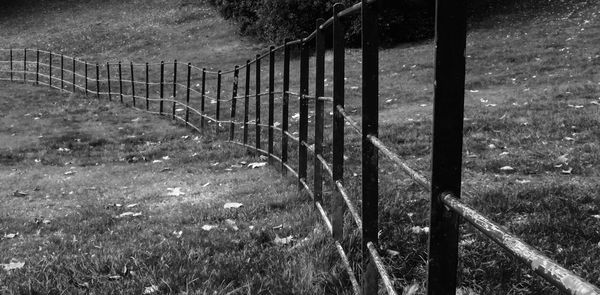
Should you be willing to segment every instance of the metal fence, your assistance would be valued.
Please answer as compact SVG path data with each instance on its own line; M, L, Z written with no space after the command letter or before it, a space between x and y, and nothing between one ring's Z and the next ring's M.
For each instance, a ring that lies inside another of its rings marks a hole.
M431 194L431 202L427 285L429 294L455 294L460 216L556 287L569 294L600 294L600 289L559 265L461 201L461 176L464 99L466 31L465 0L437 1L435 53L435 78L431 180L411 168L378 138L378 64L377 11L381 4L373 0L363 1L345 9L341 4L334 5L332 18L317 21L316 30L304 38L286 42L231 70L213 71L180 62L91 64L76 58L41 50L23 49L0 49L0 80L31 82L70 92L81 92L100 99L117 100L148 112L171 117L200 132L210 131L227 135L228 141L268 157L272 164L279 163L283 174L292 174L298 181L298 188L310 195L317 211L332 238L355 294L377 294L380 286L389 294L398 294L378 251L379 157L380 153ZM359 13L362 21L362 113L359 123L345 108L345 63L344 26L339 20ZM344 150L346 126L361 137L361 208L357 208L344 182ZM345 216L349 216L361 235L362 258L360 272L354 270L342 244ZM325 45L327 35L333 40L332 96L325 96ZM310 54L314 54L314 85L310 85ZM331 135L331 151L324 153L325 135ZM331 125L326 124L326 104L333 115ZM299 81L291 81L292 69L299 69ZM276 63L283 67L282 78L276 79ZM300 60L291 59L292 50L300 50ZM330 195L324 193L324 181L334 192ZM261 77L264 70L261 62L267 60L266 75ZM261 82L267 82L267 89L261 92ZM260 121L267 111L267 124ZM329 206L325 205L324 196L329 198ZM230 93L222 87L231 87ZM238 111L238 102L244 109ZM309 154L313 161L309 166Z

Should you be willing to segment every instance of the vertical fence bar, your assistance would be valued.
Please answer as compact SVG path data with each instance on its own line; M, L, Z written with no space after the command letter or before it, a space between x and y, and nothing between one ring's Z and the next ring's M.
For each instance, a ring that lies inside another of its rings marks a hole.
M302 42L301 46L300 61L300 92L299 119L299 137L298 160L298 176L299 180L298 187L300 191L304 188L300 180L306 180L307 174L307 148L305 144L307 144L308 122L308 98L305 96L308 95L309 63L309 46L307 42Z
M334 115L333 120L333 168L333 182L343 181L344 129L344 119L336 106L344 107L344 82L345 72L344 68L345 58L344 29L338 17L338 13L344 9L344 5L338 3L334 5L333 10L333 105L333 111ZM339 240L343 238L343 217L345 209L345 204L340 194L336 189L335 193L332 223L334 239Z
M88 63L86 62L84 62L84 69L85 73L84 77L85 81L85 95L87 98L88 92Z
M200 124L202 132L204 131L205 120L204 115L205 117L205 93L206 87L205 89L206 83L206 70L204 67L202 70L201 95L201 119Z
M172 119L175 119L176 111L176 105L177 85L177 60L174 60L173 67L173 87L172 92L173 90L172 99L174 100L172 104Z
M24 49L23 67L23 82L26 82L26 75L28 67L27 66L27 49Z
M99 72L99 65L100 64L96 63L96 84L97 88L96 90L97 94L97 98L100 99L100 89Z
M246 61L245 84L244 106L243 133L243 143L246 145L248 142L248 121L249 105L250 85L250 81L251 69L250 60Z
M272 163L271 155L273 154L274 143L273 145L274 136L273 132L274 118L274 81L275 69L274 71L275 65L275 58L274 45L269 48L269 93L268 100L269 98L268 105L268 127L269 125L268 134L268 148L269 162Z
M108 97L109 101L112 101L111 90L111 80L110 69L110 65L108 61L106 64L107 81L108 93Z
M377 246L378 239L378 151L368 138L368 136L378 137L378 74L379 70L378 59L378 38L377 17L375 4L362 0L361 18L362 22L362 105L362 159L361 163L362 169L362 217L363 221L362 232L363 286L363 294L378 294L378 275L374 263L371 259L367 244L372 243Z
M186 87L186 103L185 118L186 126L189 122L189 108L190 96L191 76L191 63L188 63L187 66L187 82Z
M287 164L288 156L288 137L286 133L288 130L289 101L289 84L290 62L290 48L288 44L289 40L286 38L284 45L283 77L283 82L282 89L283 93L282 102L282 123L281 146L281 151L282 171L284 175L287 175L287 168L284 166Z
M51 88L52 86L52 67L53 53L51 52L49 52L49 82L48 84Z
M61 92L64 88L64 56L65 55L61 54L60 63L61 72L60 76L61 86Z
M323 148L322 144L323 140L324 112L324 102L318 98L324 96L324 83L325 61L325 38L323 30L320 29L320 25L323 23L324 19L318 19L316 25L315 50L315 121L315 133L314 138L315 142L314 173L314 190L315 202L322 202L322 187L323 183L322 176L322 165L317 156L322 155Z
M234 140L235 128L236 106L237 100L236 96L237 96L238 89L239 67L236 65L234 69L233 86L232 92L231 111L231 116L230 131L229 140L232 141Z
M163 113L163 108L164 90L164 61L161 61L160 68L160 92L159 111L159 115L162 115Z
M36 50L36 84L40 85L39 84L39 67L40 55L40 51L38 50Z
M72 92L75 93L76 89L76 62L74 57L72 57Z
M149 95L150 97L149 90L149 64L147 61L145 64L145 100L146 110L149 110Z
M220 111L221 91L221 83L222 75L220 70L219 69L217 76L217 84L216 103L216 119L217 121L215 125L216 127L216 133L218 136L220 125L221 125L219 121L220 121Z
M122 64L120 60L118 63L118 70L119 82L119 86L120 102L123 103L123 92L122 75Z
M465 0L451 1L453 2L437 0L436 4L435 71L433 126L431 193L430 227L428 269L428 294L455 294L456 286L456 272L458 257L459 216L451 210L445 208L440 196L446 193L451 193L454 197L459 198L461 194L461 178L464 102L465 65L466 31Z
M260 135L261 131L260 120L260 111L261 107L260 90L261 69L260 60L260 56L258 53L256 56L255 83L256 83L255 96L255 118L256 116L255 123L255 133L256 131L255 143L256 149L260 149Z
M13 50L11 47L10 52L10 80L13 81L13 74L14 76L13 69Z
M132 101L133 107L136 107L135 87L134 69L133 62L130 62L130 69L131 85Z

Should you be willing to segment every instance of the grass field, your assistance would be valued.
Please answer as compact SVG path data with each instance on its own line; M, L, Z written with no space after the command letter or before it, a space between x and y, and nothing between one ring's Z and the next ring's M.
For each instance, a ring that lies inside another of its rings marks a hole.
M200 137L170 123L114 104L23 85L2 84L1 167L4 201L0 231L7 236L0 241L0 263L26 262L22 270L0 271L1 291L8 293L132 293L139 293L155 285L161 293L218 294L337 294L351 291L335 254L304 197L295 195L295 186L270 168L249 169L246 164L261 160L212 137ZM468 39L465 130L464 189L470 196L468 202L560 263L596 285L600 285L600 232L599 163L600 45L598 4L591 1L568 1L539 12L524 11L501 14L472 23ZM42 9L25 6L0 19L3 47L38 47L101 62L119 60L152 61L177 59L210 68L231 69L265 47L234 35L235 29L201 3L189 1L109 1L104 3L82 2L72 5L44 3ZM381 138L416 169L428 174L431 133L431 106L433 70L433 45L430 41L380 51ZM397 288L414 285L421 294L425 287L427 234L417 229L428 226L428 196L389 163L381 162L380 247ZM559 292L465 224L460 245L460 291L464 294L554 294ZM347 49L347 107L360 115L360 50ZM348 132L346 184L358 196L359 138ZM358 263L357 233L349 228L350 235L344 242ZM245 206L239 209L223 209L224 202L242 202ZM115 218L128 210L143 215ZM282 238L294 235L294 243L282 245ZM168 196L178 186L186 195ZM203 225L220 226L205 232ZM326 58L329 71L332 59Z

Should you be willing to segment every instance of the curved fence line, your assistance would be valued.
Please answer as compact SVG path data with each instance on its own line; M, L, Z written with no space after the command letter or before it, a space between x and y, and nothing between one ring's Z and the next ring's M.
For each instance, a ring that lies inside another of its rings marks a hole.
M229 135L227 142L241 146L256 154L266 155L271 163L278 163L283 173L298 179L298 189L307 193L313 200L317 213L332 239L355 294L378 294L380 283L387 294L397 294L395 285L378 251L379 153L431 195L431 203L427 285L429 294L453 294L456 290L456 279L458 247L458 216L462 217L509 253L523 261L546 280L568 294L600 294L600 289L560 266L461 201L461 169L466 33L465 0L437 1L435 67L434 124L431 179L411 168L378 137L378 74L377 5L376 0L363 0L347 8L340 4L335 4L330 18L318 22L314 31L304 38L286 41L277 47L272 46L244 64L229 70L209 70L177 61L156 63L110 62L102 64L86 62L77 58L38 49L0 49L0 80L46 85L62 91L77 92L126 103L139 110L170 117L201 133L212 132ZM362 36L362 112L360 122L346 112L344 104L345 90L345 61L344 27L339 19L360 13ZM360 210L344 183L344 163L345 125L362 138ZM342 243L348 233L344 230L345 214L350 215L356 231L360 232L362 252L361 271L355 272ZM333 96L324 96L325 40L329 35L333 45ZM324 152L324 102L330 102L333 115L332 138L332 161L328 162ZM290 53L292 48L300 49L298 90L290 91ZM282 89L275 91L275 62L278 57L283 59ZM323 197L324 176L328 177L332 189L331 202L334 206L324 206ZM309 93L310 52L314 52L314 93ZM297 167L293 167L289 162L290 151L297 153ZM268 61L267 77L261 77L263 59ZM225 75L231 84L230 93L223 89ZM309 107L314 107L314 124L309 122ZM279 136L279 154L275 153L275 131ZM309 156L313 158L312 175L308 173ZM244 133L235 135L236 126L240 126ZM267 91L260 90L266 79ZM309 125L314 134L309 138ZM267 122L262 121L266 112ZM275 118L282 121L276 125ZM250 131L254 138L251 144Z

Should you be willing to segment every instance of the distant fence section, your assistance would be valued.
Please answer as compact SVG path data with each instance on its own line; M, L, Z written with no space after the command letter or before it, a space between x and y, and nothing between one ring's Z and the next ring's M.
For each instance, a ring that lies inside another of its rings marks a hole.
M36 49L0 49L0 80L33 83L71 92L79 92L102 99L124 102L136 108L178 120L201 133L212 132L226 136L230 142L266 156L272 164L278 163L283 173L292 175L297 179L299 190L304 191L313 199L315 208L331 237L347 273L355 294L378 294L380 287L388 294L402 293L401 287L391 279L378 251L379 155L383 156L431 194L427 294L454 294L456 290L459 232L459 217L464 219L556 287L568 294L600 294L600 289L560 266L460 200L464 99L466 29L465 0L437 1L432 163L431 180L411 168L378 137L379 84L377 11L382 4L365 0L348 8L336 3L330 19L317 21L315 31L305 38L287 41L230 70L214 71L177 61L153 63L91 63L72 57ZM344 28L340 19L359 13L362 21L362 113L359 119L351 115L345 107L345 61ZM344 169L345 131L355 132L361 139L361 176L360 209L345 184ZM350 261L343 245L345 216L350 218L361 235L362 260L358 265ZM326 83L325 54L326 35L332 39L333 66L328 73L332 80ZM291 50L300 51L300 60L291 58ZM275 66L282 68L282 75L276 75Z

